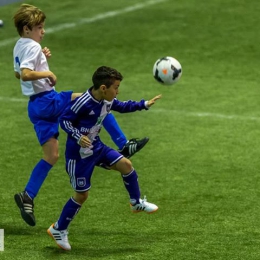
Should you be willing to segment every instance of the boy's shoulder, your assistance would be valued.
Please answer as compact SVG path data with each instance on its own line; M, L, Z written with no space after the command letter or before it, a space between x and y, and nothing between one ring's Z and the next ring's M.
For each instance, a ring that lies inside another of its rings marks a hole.
M37 42L29 38L21 38L17 40L15 47L21 48L40 50L41 52L41 45Z
M70 103L70 109L75 112L77 112L83 108L84 109L88 108L86 107L91 107L93 105L93 101L92 97L88 91L81 93L83 94L77 97L73 100Z

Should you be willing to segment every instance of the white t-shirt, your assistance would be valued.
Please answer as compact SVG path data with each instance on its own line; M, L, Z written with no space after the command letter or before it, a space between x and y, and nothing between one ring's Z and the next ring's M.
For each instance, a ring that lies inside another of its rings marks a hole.
M27 68L34 71L49 71L49 67L45 56L42 51L41 45L35 41L29 38L21 38L17 41L13 50L14 64L14 71L19 73L21 75L21 68ZM44 78L39 80L31 81L22 81L20 78L20 82L23 95L29 96L45 91L49 91L55 88L51 87L48 78Z

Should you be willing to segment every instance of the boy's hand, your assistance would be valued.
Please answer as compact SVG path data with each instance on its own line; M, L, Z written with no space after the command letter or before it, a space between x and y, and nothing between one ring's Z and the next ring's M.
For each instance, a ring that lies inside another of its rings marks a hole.
M90 140L87 136L84 135L83 134L78 142L79 145L84 148L92 146L92 144Z
M46 47L45 46L42 50L43 53L47 59L51 57L51 53L49 49Z
M154 102L162 97L161 93L160 95L155 96L154 98L148 101L147 106L150 107L154 104L156 103Z
M52 87L56 85L57 79L56 75L54 73L50 72L50 75L48 77L50 86L52 86Z

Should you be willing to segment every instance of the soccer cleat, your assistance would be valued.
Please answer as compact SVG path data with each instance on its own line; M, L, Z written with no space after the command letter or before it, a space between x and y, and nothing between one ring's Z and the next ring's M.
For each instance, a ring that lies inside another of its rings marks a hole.
M144 199L139 199L139 203L133 204L135 205L131 204L131 199L130 202L130 207L133 213L144 212L149 213L149 214L154 212L158 210L158 206L157 206L154 204L147 202L146 196L144 196Z
M36 224L36 222L34 214L34 205L33 201L26 191L24 191L14 195L14 198L16 203L20 210L22 218L27 224L31 226L35 226Z
M129 140L121 150L118 150L124 157L129 158L134 155L134 154L142 149L146 144L149 140L149 138L147 137L142 138L144 139L140 139L134 138Z
M62 230L62 231L54 229L54 224L52 224L47 231L48 234L54 239L58 246L64 250L71 250L71 247L68 240L68 231L66 230Z

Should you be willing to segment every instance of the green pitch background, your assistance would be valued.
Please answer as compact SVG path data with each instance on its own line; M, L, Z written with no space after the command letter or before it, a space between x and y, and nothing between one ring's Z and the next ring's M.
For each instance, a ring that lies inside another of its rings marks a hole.
M0 18L6 23L0 30L0 225L5 231L5 251L0 253L0 259L111 259L115 260L126 259L226 260L249 260L259 259L260 251L260 169L259 48L260 44L259 27L260 0L229 0L137 1L102 0L54 1L28 1L42 9L47 14L46 27L47 31L42 46L48 46L52 52L50 68L58 77L57 90L85 91L91 84L92 73L100 64L117 68L124 76L118 98L122 100L131 99L151 98L162 93L162 98L151 110L126 115L116 114L117 119L128 138L149 136L150 140L146 147L131 160L138 173L142 195L147 195L148 200L157 204L160 209L154 214L132 214L129 209L128 197L118 173L96 169L92 179L92 187L89 199L71 224L69 237L72 248L72 252L62 252L46 233L46 229L57 219L64 204L72 193L64 167L64 155L65 134L60 135L60 160L50 173L35 201L36 227L29 227L22 220L13 199L13 195L24 188L33 167L41 157L41 150L37 142L32 126L27 118L26 98L22 97L19 84L13 74L12 51L17 35L11 16L21 3L0 7ZM176 85L169 87L160 85L152 77L152 66L158 58L167 55L176 57L183 66L183 76ZM115 147L104 130L101 134L106 143Z

